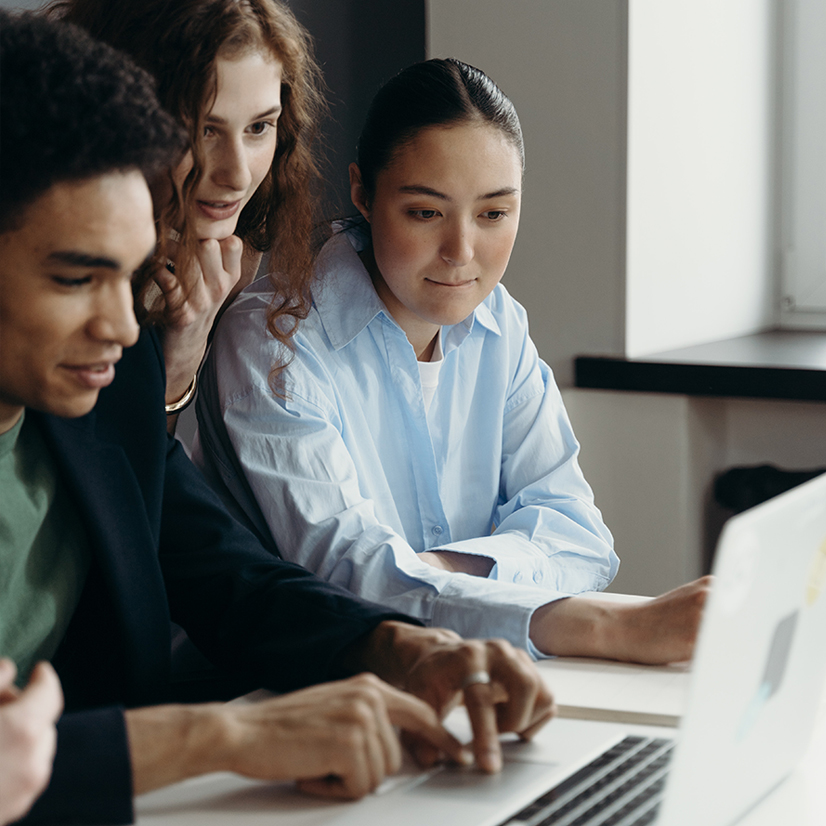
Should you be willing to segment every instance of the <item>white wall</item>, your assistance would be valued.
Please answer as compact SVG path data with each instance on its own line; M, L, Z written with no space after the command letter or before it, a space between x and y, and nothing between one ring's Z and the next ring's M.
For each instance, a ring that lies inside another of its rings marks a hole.
M695 437L709 430L706 411L696 409L686 397L679 396L568 389L563 396L582 447L581 466L594 491L596 502L613 534L622 565L610 589L614 591L656 595L701 575L704 522L696 517L704 509L704 483L714 450L696 450L704 440Z
M759 331L774 321L774 189L775 23L774 0L693 0L687 2L629 0L628 135L626 313L626 355L633 356Z
M775 215L775 0L429 0L429 56L455 55L485 69L515 101L525 132L528 160L523 223L506 283L529 310L534 338L563 388L570 383L572 357L581 354L641 354L752 332L772 323ZM622 564L614 589L656 594L691 578L701 571L707 530L706 513L714 474L734 464L776 463L792 469L826 465L826 409L821 404L690 398L685 396L568 389L563 394L582 447L581 464L616 540Z
M772 463L792 470L826 467L826 410L821 403L764 400L692 398L676 395L569 389L563 395L582 449L581 466L595 493L596 501L614 535L617 551L622 561L620 571L610 590L655 595L699 575L708 543L708 530L715 527L709 511L714 475L734 465Z
M0 0L0 8L12 10L34 10L39 8L45 4L46 0Z
M486 70L513 99L523 124L528 160L522 227L505 284L530 309L534 339L563 387L572 383L572 357L588 353L634 356L757 331L774 323L776 244L775 190L777 37L775 0L508 0L428 0L428 56L457 56Z
M561 386L572 383L572 358L585 352L622 354L624 337L626 12L624 2L598 0L428 0L428 57L457 57L486 71L514 101L526 138L527 168L521 227L513 257L505 277L506 286L530 311L532 334L543 357L551 365Z

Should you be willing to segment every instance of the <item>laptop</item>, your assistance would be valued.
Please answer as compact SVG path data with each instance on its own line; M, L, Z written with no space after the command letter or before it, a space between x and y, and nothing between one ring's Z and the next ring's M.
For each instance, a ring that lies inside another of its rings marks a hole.
M734 823L787 776L804 755L823 696L826 659L826 474L729 520L720 538L714 564L715 583L705 612L693 663L688 703L679 730L636 727L632 732L617 724L564 718L550 722L531 743L504 742L505 763L500 775L484 775L474 770L443 766L426 772L408 766L359 803L321 801L299 794L288 784L263 784L226 774L197 778L137 799L138 824L161 826L212 823L252 824L277 822L281 826L506 826L721 826ZM455 717L450 721L457 734L469 736L466 718Z

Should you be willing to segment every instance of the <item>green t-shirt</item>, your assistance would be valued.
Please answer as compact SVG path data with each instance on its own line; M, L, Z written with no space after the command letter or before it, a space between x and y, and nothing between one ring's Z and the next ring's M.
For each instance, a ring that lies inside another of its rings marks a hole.
M0 435L0 596L0 656L9 656L18 666L18 683L24 684L37 660L51 658L57 650L79 601L89 568L90 554L87 537L75 508L59 477L44 440L35 425L25 425L25 414L12 429Z

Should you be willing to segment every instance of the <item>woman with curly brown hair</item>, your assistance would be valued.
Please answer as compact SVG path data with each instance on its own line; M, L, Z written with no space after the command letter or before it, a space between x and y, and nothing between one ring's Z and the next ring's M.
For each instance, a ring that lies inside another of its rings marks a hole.
M288 345L295 321L307 315L313 254L311 240L315 216L313 193L320 177L311 146L323 103L319 70L313 58L310 38L287 7L277 0L126 0L113 5L106 0L54 0L47 13L80 25L97 38L123 51L156 78L160 103L180 121L189 134L190 148L183 160L155 185L154 193L161 245L150 276L140 288L139 306L146 309L146 318L161 329L167 373L167 409L172 427L177 414L194 396L198 372L212 327L222 307L255 276L263 252L271 252L270 268L278 282L277 297L268 314L268 329L276 340Z

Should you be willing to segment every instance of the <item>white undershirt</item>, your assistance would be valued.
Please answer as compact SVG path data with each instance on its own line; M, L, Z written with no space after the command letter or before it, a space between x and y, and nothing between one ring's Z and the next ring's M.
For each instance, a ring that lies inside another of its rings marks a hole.
M426 412L429 410L438 385L440 372L443 362L443 356L441 346L441 329L440 327L436 337L433 353L429 362L418 361L424 404Z

